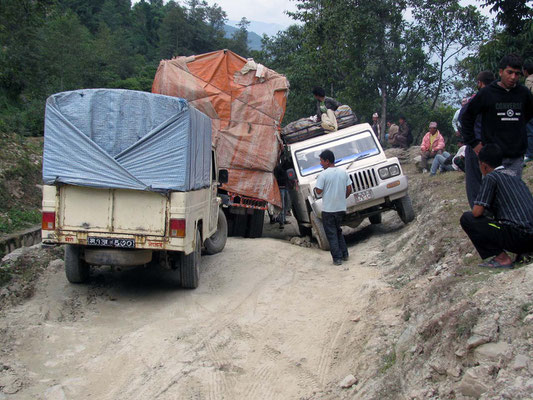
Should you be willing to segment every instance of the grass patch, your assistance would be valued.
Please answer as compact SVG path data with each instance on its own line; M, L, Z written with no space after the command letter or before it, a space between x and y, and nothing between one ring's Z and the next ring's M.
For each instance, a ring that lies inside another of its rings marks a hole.
M392 349L389 353L385 354L382 359L383 363L383 364L380 369L380 373L384 373L396 364L396 353L394 349Z
M6 234L10 233L26 228L30 227L39 223L41 219L41 214L40 210L36 209L23 210L17 209L9 209L6 213L0 214L0 234Z
M519 316L520 320L522 320L533 311L533 302L528 302L530 303L525 303L520 306L520 312Z

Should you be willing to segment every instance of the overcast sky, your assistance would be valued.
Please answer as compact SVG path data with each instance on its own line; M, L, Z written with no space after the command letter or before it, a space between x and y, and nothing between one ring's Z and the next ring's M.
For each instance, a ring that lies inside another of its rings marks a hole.
M293 0L206 0L212 6L215 2L223 8L226 12L229 20L240 20L243 16L249 20L280 24L286 27L296 22L289 17L284 11L296 11L296 2ZM460 2L464 5L474 5L480 10L482 14L488 16L489 12L488 8L480 8L480 1L472 0L464 0Z
M212 6L215 2L219 5L226 11L229 20L239 21L243 16L252 21L257 21L269 23L275 23L287 27L295 22L284 11L296 11L296 0L205 0ZM488 8L480 8L481 1L472 0L463 0L460 2L464 5L470 4L478 7L483 15L489 16ZM183 4L185 0L178 0L178 2ZM132 0L133 4L139 0Z
M211 6L215 3L221 6L224 11L226 11L229 20L240 20L243 16L250 20L272 23L276 23L284 26L288 26L295 22L283 12L287 10L296 11L295 1L285 0L206 0Z

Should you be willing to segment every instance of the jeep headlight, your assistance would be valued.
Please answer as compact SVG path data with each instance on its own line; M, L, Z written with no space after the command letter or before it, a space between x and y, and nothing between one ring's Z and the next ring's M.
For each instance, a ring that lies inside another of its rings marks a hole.
M386 179L390 177L390 173L388 167L384 168L382 168L378 170L379 175L382 180Z
M380 178L383 180L399 175L400 175L400 167L396 164L394 164L389 166L381 168L378 171Z
M392 177L395 176L400 175L400 169L398 165L396 164L395 164L389 167L390 176Z

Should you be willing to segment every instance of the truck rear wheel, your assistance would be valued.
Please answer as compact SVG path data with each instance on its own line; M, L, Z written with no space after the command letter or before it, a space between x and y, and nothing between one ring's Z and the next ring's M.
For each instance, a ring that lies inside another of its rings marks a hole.
M217 225L217 229L215 233L210 237L206 239L204 244L207 254L212 255L221 252L224 248L227 240L228 232L228 226L226 218L224 212L220 208L218 215Z
M263 210L254 210L253 213L249 216L247 233L246 237L251 238L258 238L262 237L263 228L265 211Z
M411 198L407 195L395 201L396 209L399 216L402 221L406 224L414 220L415 216L413 208Z
M64 259L65 263L65 269L67 280L71 283L82 283L86 282L89 278L89 274L90 268L88 264L82 259L81 254L81 247L74 245L65 245L65 255Z
M329 251L330 249L329 242L325 233L322 221L316 214L313 210L310 215L313 236L317 239L318 244L320 248L325 251Z
M194 251L186 256L183 252L180 256L180 267L181 287L189 289L194 289L198 287L199 283L199 269L201 261L201 247L202 247L200 231L198 229L196 232L196 237Z

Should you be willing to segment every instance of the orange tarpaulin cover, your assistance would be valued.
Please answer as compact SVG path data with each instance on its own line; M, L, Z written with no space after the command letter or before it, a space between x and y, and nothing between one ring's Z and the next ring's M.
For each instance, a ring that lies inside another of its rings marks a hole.
M213 119L213 142L217 148L217 159L219 167L229 169L229 182L222 187L231 192L264 200L279 207L281 204L279 191L272 172L279 158L281 143L279 132L281 122L285 111L289 85L288 80L282 75L250 60L243 58L227 49L206 54L161 61L152 86L152 92L187 99L191 105Z

